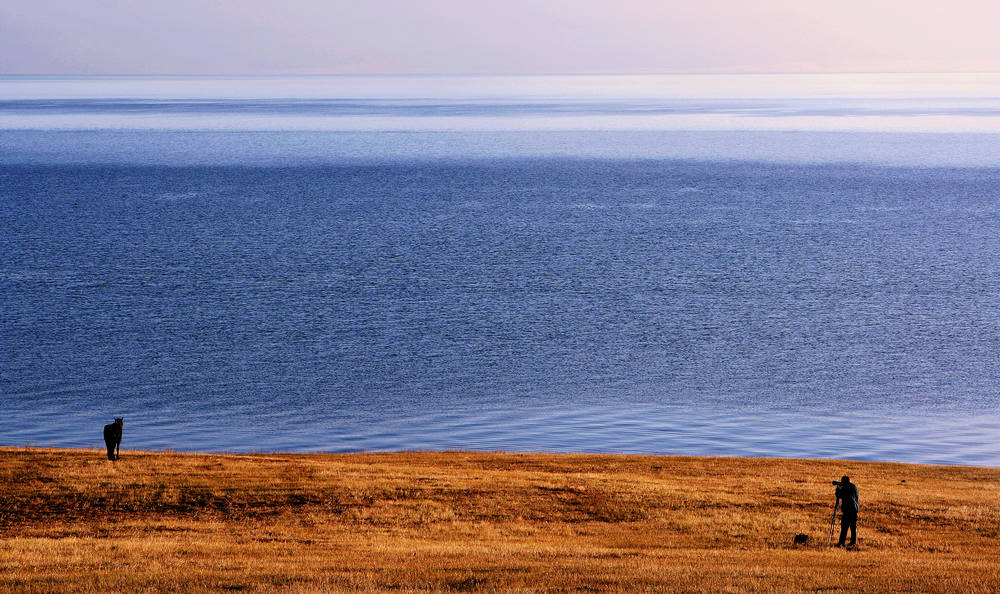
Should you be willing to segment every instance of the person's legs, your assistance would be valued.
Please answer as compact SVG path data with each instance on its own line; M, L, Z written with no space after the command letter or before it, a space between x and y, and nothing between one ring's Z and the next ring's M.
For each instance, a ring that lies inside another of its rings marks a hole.
M841 517L841 527L840 536L838 540L837 546L844 546L848 530L850 530L851 538L849 546L853 546L856 542L856 531L857 513L843 513Z

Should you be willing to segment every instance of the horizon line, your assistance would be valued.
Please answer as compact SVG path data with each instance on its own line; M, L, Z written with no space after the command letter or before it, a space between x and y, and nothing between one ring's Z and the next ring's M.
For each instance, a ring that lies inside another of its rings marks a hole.
M793 71L711 71L615 72L508 72L502 73L450 72L375 72L367 73L333 72L238 73L234 72L196 73L163 72L155 73L6 73L0 72L0 77L76 77L80 78L97 77L307 77L551 77L622 76L737 76L806 75L810 76L841 75L999 75L1000 70L910 71Z

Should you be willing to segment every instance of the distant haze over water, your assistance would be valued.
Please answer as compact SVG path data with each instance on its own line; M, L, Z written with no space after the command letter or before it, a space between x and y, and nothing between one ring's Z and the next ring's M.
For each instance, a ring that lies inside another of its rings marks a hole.
M125 415L125 447L221 450L485 449L834 457L999 465L1000 453L1000 75L704 75L629 77L0 77L0 369L0 445L100 446L100 426Z

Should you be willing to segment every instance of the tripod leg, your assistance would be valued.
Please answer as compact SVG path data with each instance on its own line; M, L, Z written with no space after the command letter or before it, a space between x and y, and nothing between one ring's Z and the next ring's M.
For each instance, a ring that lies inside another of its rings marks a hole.
M833 511L833 515L831 519L831 525L830 530L829 541L828 546L832 546L832 542L837 510L839 505L839 498L835 502L835 506Z

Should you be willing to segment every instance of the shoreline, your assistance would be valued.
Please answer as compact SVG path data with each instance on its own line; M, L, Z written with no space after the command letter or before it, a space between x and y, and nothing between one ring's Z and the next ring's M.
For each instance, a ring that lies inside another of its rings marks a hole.
M453 455L457 456L472 455L525 456L651 458L718 460L755 460L781 462L800 462L824 464L832 463L855 464L879 464L911 467L979 469L1000 471L1000 466L994 466L978 464L919 462L873 459L805 457L791 456L757 455L738 456L734 455L671 454L620 452L555 451L535 450L530 451L506 450L424 449L331 451L259 450L249 451L227 450L185 450L164 448L160 449L128 449L123 451L130 454L145 455L218 456L240 458L252 458L272 456L314 457L389 456L423 455L442 456ZM0 445L0 457L9 452L93 453L103 457L106 452L100 448L23 445Z
M0 447L0 568L0 591L188 590L485 591L722 591L995 591L1000 589L1000 509L997 505L1000 469L858 461L622 455L431 452L332 454L206 454L122 451L121 461L109 462L101 450L16 448ZM859 549L847 552L828 546L834 481L847 473L860 488ZM806 546L791 543L798 532L811 536Z

